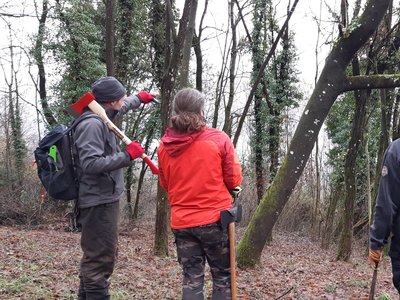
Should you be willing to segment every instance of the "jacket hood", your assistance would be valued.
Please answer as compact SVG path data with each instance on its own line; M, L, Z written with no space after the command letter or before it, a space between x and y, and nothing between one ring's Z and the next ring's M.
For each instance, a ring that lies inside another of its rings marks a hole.
M180 133L171 128L168 128L165 133L161 140L167 153L171 156L174 157L178 156L184 152L197 138L204 130L204 129L200 131L191 133Z

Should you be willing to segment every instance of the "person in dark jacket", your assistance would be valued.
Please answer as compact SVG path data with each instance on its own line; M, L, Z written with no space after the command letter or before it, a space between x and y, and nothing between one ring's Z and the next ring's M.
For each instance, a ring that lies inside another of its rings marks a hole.
M206 260L210 267L213 280L212 300L218 300L231 299L229 242L226 228L222 228L220 221L220 211L232 208L232 197L229 191L240 185L242 180L241 166L232 143L227 135L222 131L212 128L208 128L202 115L204 107L204 95L193 88L186 88L178 92L174 98L173 107L174 115L171 119L171 126L162 138L158 152L160 185L167 191L171 209L171 226L175 237L178 259L183 269L183 278L182 299L192 300L203 299L204 273Z
M93 117L82 120L77 126L73 135L74 143L73 151L79 182L79 217L78 221L81 225L81 246L83 253L80 266L78 300L101 300L110 299L109 290L109 280L114 268L116 258L119 216L119 201L124 191L123 168L129 166L132 160L140 156L144 151L140 144L134 141L126 147L125 151L121 151L115 134L109 130L102 120L95 116L89 109L83 114L93 114ZM112 121L132 109L136 109L143 103L145 104L153 100L153 95L143 91L134 96L127 97L125 87L115 78L110 76L98 79L92 86L92 91L96 101L104 107L108 116Z
M391 239L389 255L391 259L392 266L393 282L396 289L400 292L400 209L399 211L400 203L400 138L391 143L385 152L379 185L379 187L375 209L374 221L370 228L370 241L369 260L376 268L383 257L383 248L388 242L390 234L392 234Z

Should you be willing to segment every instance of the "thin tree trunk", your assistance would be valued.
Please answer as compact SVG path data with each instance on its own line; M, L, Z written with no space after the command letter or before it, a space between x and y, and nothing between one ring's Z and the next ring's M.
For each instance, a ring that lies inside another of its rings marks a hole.
M356 167L357 155L363 140L363 130L366 123L367 103L369 96L368 91L354 91L355 105L355 110L352 124L351 135L348 147L348 151L346 156L344 169L345 179L345 189L346 193L343 216L343 230L340 238L337 259L347 261L349 260L352 252L353 229L354 211L354 206L356 195ZM352 65L353 69L353 75L358 76L360 73L360 68L358 58L354 57Z
M329 246L331 241L333 230L334 221L335 217L335 212L337 207L338 201L341 198L342 194L342 187L343 186L339 185L333 191L332 190L330 195L329 204L325 219L325 225L323 229L323 237L321 241L321 248L325 250L329 249Z
M371 162L369 150L369 123L367 123L364 141L365 145L365 152L367 168L366 169L367 174L366 179L368 206L368 225L372 225L372 206L373 200L372 202L371 187L371 171L370 164Z
M105 24L105 28L106 36L105 34L106 54L106 60L107 76L115 76L114 59L115 37L115 0L106 0L106 11Z
M231 111L234 99L235 81L236 74L235 73L236 68L237 48L237 41L236 30L237 24L235 20L234 11L234 3L229 1L229 10L230 14L229 14L231 30L232 40L232 44L230 54L231 54L230 58L229 77L229 91L228 100L225 107L225 116L223 128L222 130L230 137L232 133L232 120Z
M138 219L139 211L139 205L142 188L144 181L144 177L146 169L146 166L143 160L142 165L141 172L140 172L138 180L137 189L135 200L134 208L133 209L132 218L133 220L137 220Z
M195 28L196 15L197 9L197 0L192 0L191 2L190 9L187 34L186 32L182 53L182 57L180 75L180 87L187 87L189 83L189 75L191 50L193 43L193 39Z
M195 55L196 61L196 88L197 90L202 91L203 87L202 88L203 83L202 79L203 69L203 60L201 47L200 42L200 37L199 37L195 34L194 33L193 40L193 47Z
M39 19L39 27L36 39L34 51L34 56L36 63L38 67L39 85L39 92L41 105L43 109L44 115L48 124L52 127L56 125L57 122L51 111L47 100L46 79L46 75L43 56L43 42L45 33L46 23L48 11L48 0L43 0L42 5L42 13Z
M200 91L204 90L203 89L203 82L202 78L203 70L203 59L201 45L201 40L203 29L203 23L207 10L209 0L206 0L205 2L203 11L199 26L198 34L197 36L195 32L193 38L193 48L195 53L196 61L196 89Z
M144 181L145 174L148 167L145 163L146 162L142 161L140 174L139 175L136 194L135 203L132 216L133 220L136 220L138 217L138 211L141 193ZM149 130L146 136L146 142L144 146L145 151L147 152L149 148L150 144L154 137L155 127L156 129L156 124L154 123L157 123L154 116L151 120L155 120L152 122L148 123L150 129Z
M127 203L127 214L130 219L132 215L133 217L132 199L132 195L131 188L133 181L133 167L131 164L127 169L125 177L125 184Z
M228 36L229 30L227 30L225 37L225 39L223 55L222 59L220 72L217 80L216 87L214 107L214 110L212 126L213 128L217 128L218 124L219 114L221 103L223 99L224 95L223 96L227 80L225 75L227 68L228 62L227 64L228 58L226 54L230 52L230 48L226 45L228 45L227 39L228 41Z
M318 221L319 206L320 200L320 190L321 186L320 181L319 158L319 140L317 136L317 140L315 144L315 152L316 152L315 156L316 178L316 194L314 206L314 210L312 220L312 234L315 238L315 234ZM317 21L317 38L315 46L315 67L316 67L314 80L314 84L317 85L317 79L319 71L318 54L320 35L321 31L321 27L319 21ZM321 0L319 11L320 12L319 16L319 20L321 20L322 8L322 2Z
M319 152L319 148L318 139L315 145L315 171L316 177L315 188L315 192L314 205L312 217L312 237L314 240L318 238L319 224L319 215L320 195L320 181Z

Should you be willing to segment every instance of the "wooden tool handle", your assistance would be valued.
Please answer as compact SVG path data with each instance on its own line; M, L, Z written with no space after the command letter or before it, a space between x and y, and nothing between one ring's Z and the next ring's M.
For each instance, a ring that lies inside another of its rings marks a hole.
M110 130L112 130L117 136L119 138L127 145L128 145L133 141L127 137L108 117L104 109L100 104L95 101L91 101L88 106L94 113L100 117ZM142 154L141 157L144 161L149 167L151 171L155 175L159 173L159 171L157 167L146 154Z
M228 230L230 246L230 260L231 280L231 298L232 300L236 300L237 299L236 286L236 269L235 248L235 222L231 222L229 225Z

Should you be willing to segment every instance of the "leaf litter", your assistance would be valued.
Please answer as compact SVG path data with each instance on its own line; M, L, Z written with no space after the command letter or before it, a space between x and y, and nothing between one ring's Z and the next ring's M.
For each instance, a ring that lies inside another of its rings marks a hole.
M373 270L368 264L367 248L360 243L354 243L352 258L350 262L335 261L337 247L333 246L328 250L322 250L317 242L313 242L307 237L294 233L274 232L274 241L264 247L260 265L253 268L237 269L237 281L238 299L248 300L255 299L368 299ZM81 255L79 233L66 232L60 224L30 230L22 227L10 227L0 226L0 299L14 300L19 299L67 299L76 299L76 292L78 285L79 264ZM172 234L169 234L169 257L158 257L153 255L154 235L154 225L142 223L138 225L122 225L120 231L117 265L111 280L111 299L140 299L159 300L180 299L181 281L181 270L176 257L176 252ZM375 295L377 299L398 299L398 295L391 282L391 267L389 258L385 257L379 270ZM205 289L206 299L210 299L212 285L210 272L207 267ZM238 241L245 228L238 228Z

